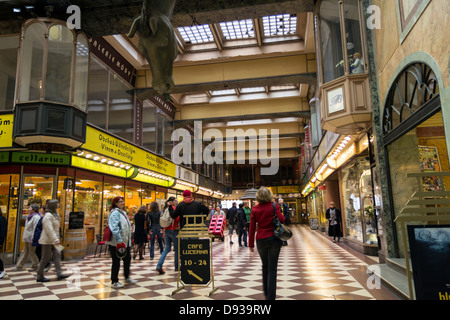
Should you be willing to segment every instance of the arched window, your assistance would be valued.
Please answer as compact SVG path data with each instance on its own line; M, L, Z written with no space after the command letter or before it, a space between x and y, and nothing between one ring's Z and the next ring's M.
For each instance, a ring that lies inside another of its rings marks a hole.
M403 70L394 82L388 94L383 113L383 132L385 136L391 132L428 102L439 94L438 82L434 73L428 65L418 62L410 65Z

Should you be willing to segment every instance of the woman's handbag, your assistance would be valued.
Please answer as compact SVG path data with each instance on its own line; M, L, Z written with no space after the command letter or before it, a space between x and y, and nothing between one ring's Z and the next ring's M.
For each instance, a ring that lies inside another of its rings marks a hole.
M283 241L287 241L288 240L292 237L292 233L290 229L281 223L276 214L276 205L274 201L273 203L273 207L274 217L273 221L274 227L274 233L277 238Z
M103 236L103 241L111 241L112 235L112 233L109 227L109 226L105 228Z

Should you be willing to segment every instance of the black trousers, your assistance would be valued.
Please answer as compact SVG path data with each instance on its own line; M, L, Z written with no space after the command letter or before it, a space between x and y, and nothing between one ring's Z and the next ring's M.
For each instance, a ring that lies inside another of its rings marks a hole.
M114 283L118 282L118 276L120 268L120 260L121 260L116 254L116 247L110 245L109 248L112 259L111 278L111 282ZM131 256L130 247L127 247L127 252L126 256L122 259L124 267L124 275L126 279L129 277L130 273Z
M256 241L258 252L260 256L262 263L263 286L264 294L267 300L275 300L276 296L277 270L278 260L282 243L282 241L275 237L269 237L269 238L258 240Z

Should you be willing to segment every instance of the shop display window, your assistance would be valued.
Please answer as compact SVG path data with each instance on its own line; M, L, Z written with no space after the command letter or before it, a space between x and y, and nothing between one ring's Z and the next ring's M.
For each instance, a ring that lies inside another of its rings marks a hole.
M10 253L13 252L16 232L16 227L18 207L20 178L20 176L15 174L11 175L0 175L0 207L2 214L5 218L7 222L7 229L6 240L4 244L4 252Z
M75 181L75 189L73 211L76 212L84 212L84 226L86 231L87 241L88 244L95 243L96 240L95 235L101 233L100 227L101 211L102 183L101 181L95 181L77 178Z
M370 165L368 157L360 157L342 169L341 172L343 207L344 219L348 238L367 244L377 244L376 216L373 201L373 196Z
M132 222L134 219L134 217L142 203L141 193L141 189L140 187L126 186L125 193L125 210Z
M108 223L109 209L111 205L112 201L115 197L120 196L124 197L124 186L122 182L122 184L106 182L104 183L103 196L103 203L102 205L104 214L103 215L103 224L102 228L104 229L107 225Z

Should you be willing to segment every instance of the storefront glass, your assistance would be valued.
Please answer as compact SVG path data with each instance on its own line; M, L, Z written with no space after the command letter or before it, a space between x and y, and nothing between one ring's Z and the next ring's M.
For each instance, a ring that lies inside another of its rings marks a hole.
M7 221L7 230L6 241L4 244L4 252L10 253L13 252L15 239L17 217L19 194L20 176L16 174L11 175L0 175L0 208L3 216Z
M131 219L134 219L134 217L138 210L141 205L142 201L141 196L140 187L126 186L125 197L125 209Z
M96 240L95 235L101 233L100 227L101 211L102 183L101 181L95 181L84 179L77 179L75 183L75 190L73 212L84 212L84 227L86 231L87 243L95 243Z
M104 183L103 198L103 203L102 205L104 214L103 215L103 222L102 231L108 224L108 218L110 210L109 209L111 205L112 201L115 197L120 196L124 197L124 187L122 182L122 184L106 182Z
M343 212L345 219L345 225L348 238L368 244L377 244L377 239L373 201L373 195L372 190L370 165L368 157L360 157L346 166L341 170L341 174L343 207Z
M408 132L387 146L390 172L392 199L395 214L397 217L415 192L419 191L419 186L416 181L416 178L411 178L406 175L410 173L437 172L446 172L450 171L449 162L442 114L441 110L433 116ZM450 186L450 176L444 176L442 183L437 177L427 176L421 180L423 191L440 191L449 190ZM400 229L396 231L399 241L402 241ZM402 246L399 246L402 255ZM416 222L425 224L427 222Z
M108 131L120 137L129 142L133 142L134 138L134 100L133 89L112 72L110 72L109 110Z

